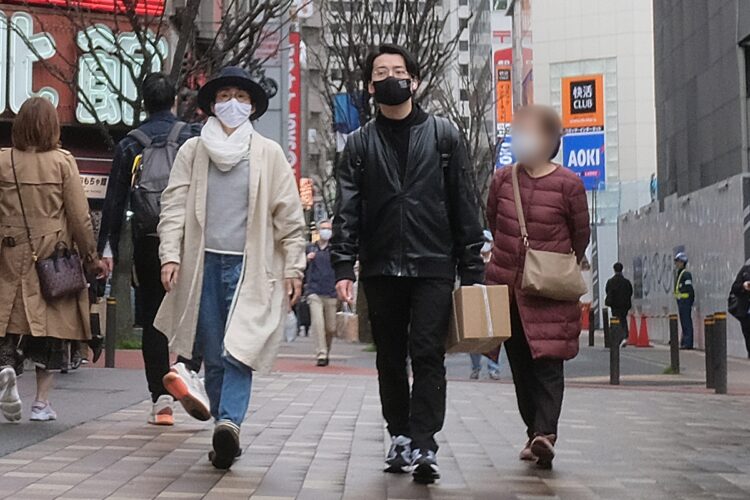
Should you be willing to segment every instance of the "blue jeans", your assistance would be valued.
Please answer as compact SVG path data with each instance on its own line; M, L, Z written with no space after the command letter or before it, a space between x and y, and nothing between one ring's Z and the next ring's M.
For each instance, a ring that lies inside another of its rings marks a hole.
M693 339L692 302L685 300L678 300L678 309L680 321L682 328L682 337L681 346L685 348L693 348Z
M472 371L481 371L481 362L483 355L479 354L471 353L470 355L472 367ZM500 367L498 363L496 363L490 359L486 358L487 359L488 371L492 372L495 371L500 371Z
M252 369L224 353L224 338L229 311L240 279L243 257L238 255L231 255L206 252L204 256L204 273L196 336L196 350L203 355L205 370L205 387L210 403L211 415L217 420L228 420L239 426L244 420L249 404L252 381Z

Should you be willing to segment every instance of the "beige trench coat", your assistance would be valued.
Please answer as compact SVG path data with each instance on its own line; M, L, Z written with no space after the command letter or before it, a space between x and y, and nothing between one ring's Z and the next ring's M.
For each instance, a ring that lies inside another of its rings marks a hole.
M236 296L227 322L224 346L226 352L239 361L261 373L270 371L283 335L283 320L288 310L284 278L302 278L306 267L303 212L293 172L278 144L253 132L249 158L250 166L249 203L243 268ZM155 327L167 336L172 351L182 356L191 357L196 331L203 279L204 233L209 156L198 137L187 141L178 152L167 188L162 195L161 216L158 231L160 239L159 255L162 265L171 262L180 263L179 279L174 290L166 295L155 320Z
M15 247L3 243L0 252L0 337L4 337L6 333L27 334L73 340L91 339L88 293L85 289L77 295L47 303L41 295L38 277L34 268L12 170L10 149L2 149L0 153L0 240L15 239ZM75 160L69 152L58 149L42 153L14 151L15 163L33 242L39 258L50 257L57 242L65 242L71 249L75 243L81 255L91 260L96 257L96 246L88 206Z

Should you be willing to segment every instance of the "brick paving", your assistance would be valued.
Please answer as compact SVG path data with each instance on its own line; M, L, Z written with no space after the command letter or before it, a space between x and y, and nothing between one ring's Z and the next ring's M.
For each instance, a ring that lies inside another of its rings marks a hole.
M31 500L42 499L252 499L264 500L307 499L514 499L750 499L750 397L619 389L570 388L566 394L555 470L543 472L516 460L518 448L525 435L516 407L512 384L504 383L450 381L446 426L439 436L442 480L429 488L414 484L408 476L387 475L379 471L387 444L374 377L349 373L337 374L281 373L255 379L250 412L242 431L243 456L227 474L214 470L207 460L212 425L194 421L180 411L174 428L159 428L146 425L147 401L106 415L0 458L0 498ZM9 431L13 424L0 424L0 433Z

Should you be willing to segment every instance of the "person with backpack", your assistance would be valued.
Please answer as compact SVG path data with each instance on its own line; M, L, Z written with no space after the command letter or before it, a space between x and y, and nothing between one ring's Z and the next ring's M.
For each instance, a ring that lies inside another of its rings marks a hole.
M159 241L157 229L160 213L160 196L167 184L171 168L178 149L186 140L200 133L200 125L180 123L173 111L176 99L176 88L165 73L152 73L145 77L142 87L143 104L148 117L141 125L119 142L115 150L102 215L98 246L110 274L118 259L118 249L125 213L129 209L133 214L131 220L133 244L133 276L138 324L143 327L142 350L148 387L153 403L147 422L157 425L172 425L174 399L164 386L163 379L170 371L169 349L166 337L154 328L153 321L165 292L160 280ZM199 370L200 362L196 366L186 359L174 366L193 387L193 392L200 394L201 388L198 380L190 372Z
M457 130L448 120L428 114L413 102L413 96L419 87L420 65L409 52L397 45L384 44L367 57L364 74L366 87L380 108L377 117L349 136L342 159L337 168L337 197L331 255L336 276L339 299L352 304L354 300L355 263L359 257L361 282L367 301L375 346L382 410L391 438L391 445L385 461L385 471L395 473L412 472L416 483L431 483L440 477L436 457L438 446L434 436L443 426L446 406L445 349L454 285L458 274L463 285L482 283L484 266L480 253L484 241L477 202L466 174L469 168L466 150ZM411 359L413 383L410 389L406 357Z

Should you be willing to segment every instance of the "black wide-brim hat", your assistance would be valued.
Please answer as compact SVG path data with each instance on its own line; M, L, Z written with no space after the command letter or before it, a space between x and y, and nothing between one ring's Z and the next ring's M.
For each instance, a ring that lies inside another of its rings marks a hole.
M269 100L265 91L261 85L251 79L250 75L245 69L235 66L230 66L222 69L218 75L210 80L199 89L197 101L200 108L207 116L215 116L211 108L220 89L228 87L235 87L247 91L254 106L254 111L250 117L250 120L256 120L262 116L267 110L269 105Z

